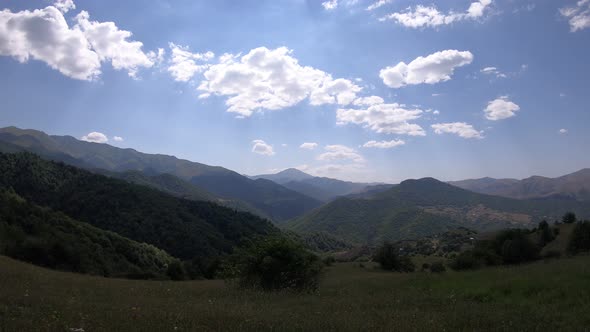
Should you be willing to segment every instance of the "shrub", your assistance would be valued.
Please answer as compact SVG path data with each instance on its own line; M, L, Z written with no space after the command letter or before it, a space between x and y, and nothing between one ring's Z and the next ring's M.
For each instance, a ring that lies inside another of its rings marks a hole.
M577 224L572 232L569 240L567 249L568 253L572 254L576 254L582 252L590 251L590 221L585 221Z
M575 213L571 212L567 212L562 218L562 222L568 224L574 223L577 221L577 217L576 217Z
M562 253L556 250L550 250L543 254L543 259L547 259L560 258Z
M336 260L333 256L329 256L324 258L323 263L327 266L332 266L335 262Z
M433 273L442 273L446 271L446 269L443 263L441 262L433 262L430 267L430 271Z
M506 230L502 232L496 237L492 243L493 248L496 253L501 256L504 264L516 264L531 261L537 259L539 254L540 249L528 239L526 230L512 229L514 230Z
M402 256L398 255L397 248L390 243L386 242L376 250L373 260L379 263L381 268L385 270L391 271L404 272L412 272L416 269L410 258L406 256Z
M167 271L167 275L170 279L178 281L180 280L184 280L186 277L186 273L183 264L179 261L178 260L171 262L168 266Z
M306 250L302 244L281 236L273 236L259 239L244 248L238 249L226 264L226 277L237 279L240 288L257 289L268 291L286 290L301 291L315 291L318 287L323 265L318 256Z

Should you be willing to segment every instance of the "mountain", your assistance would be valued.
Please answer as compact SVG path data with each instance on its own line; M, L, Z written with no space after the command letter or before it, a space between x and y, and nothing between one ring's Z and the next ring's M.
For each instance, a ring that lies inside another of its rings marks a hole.
M461 188L481 193L506 197L522 199L539 198L567 198L582 201L586 201L590 200L590 169L582 169L582 170L556 178L550 178L538 176L533 176L522 180L510 179L500 179L486 178L448 182Z
M90 169L101 169L114 172L139 171L149 175L170 174L190 183L224 200L242 200L252 207L249 211L258 210L276 221L284 221L301 215L321 205L320 201L284 187L274 182L262 179L253 180L222 167L211 166L160 154L145 154L132 149L124 149L105 144L91 143L78 140L70 136L51 136L39 131L29 129L25 130L14 127L0 128L0 151L11 152L24 150L36 153L45 158L62 162L75 166Z
M384 240L394 241L416 238L441 233L460 227L465 227L479 231L486 231L511 227L532 227L543 217L552 220L571 210L582 216L590 216L590 206L573 201L560 199L534 200L519 200L475 193L429 178L417 180L407 180L396 186L368 197L342 197L319 208L302 217L290 221L284 227L299 233L325 232L357 245L376 244Z
M323 202L326 202L340 196L344 196L360 192L370 185L366 183L357 183L322 177L315 177L296 169L291 168L274 174L261 175L250 177L254 179L266 179L282 185L290 189Z
M313 176L294 168L290 168L285 170L284 170L275 174L269 174L254 176L250 178L255 179L261 179L259 178L270 180L279 184L282 184L294 181L301 181L313 178Z
M42 266L63 270L104 276L142 278L166 276L167 268L177 260L164 251L150 245L130 240L112 232L106 231L72 219L62 213L38 206L27 201L13 192L0 189L0 254Z
M201 261L231 252L236 245L249 238L279 232L276 228L267 221L251 214L226 208L210 202L187 200L175 197L151 188L96 174L61 163L46 161L30 153L7 154L0 153L0 189L11 190L28 202L62 213L73 219L90 224L101 229L111 231L135 241L147 243L164 250L173 256L185 260Z

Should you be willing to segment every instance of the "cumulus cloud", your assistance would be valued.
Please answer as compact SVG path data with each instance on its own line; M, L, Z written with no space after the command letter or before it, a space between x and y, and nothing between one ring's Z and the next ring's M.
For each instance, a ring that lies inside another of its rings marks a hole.
M581 0L577 1L575 5L571 6L564 7L560 9L560 14L568 20L570 27L570 31L574 32L585 29L590 27L590 0Z
M26 63L30 58L44 62L52 68L71 78L82 80L92 80L100 74L100 60L98 55L91 49L90 44L83 32L79 29L69 27L61 11L52 6L32 11L27 10L14 13L6 9L0 12L0 55L12 57L22 63Z
M509 118L515 116L515 112L520 110L520 106L509 100L510 99L506 96L501 97L489 102L484 112L487 119L495 121Z
M90 142L95 143L106 143L108 142L108 138L105 134L98 132L92 132L82 137L81 138L82 141Z
M251 151L258 154L270 156L274 155L275 153L272 146L266 143L265 141L261 140L256 140L252 141L253 146Z
M301 66L288 48L282 47L272 50L265 47L261 47L252 50L243 56L227 54L220 57L220 63L211 65L204 73L204 78L198 89L203 92L200 98L206 98L212 95L227 96L226 104L229 112L237 113L241 117L251 116L254 112L264 110L277 110L293 106L308 98L311 105L335 104L346 105L356 99L356 93L363 89L346 79L334 79L328 74L320 70L307 66Z
M392 20L401 25L410 28L438 27L438 26L451 24L455 22L467 20L473 20L483 17L486 10L491 4L493 0L481 0L471 3L469 7L465 12L459 13L451 11L447 13L440 12L435 6L425 6L419 5L413 8L409 7L405 12L394 12L380 19L381 21Z
M416 136L424 136L425 132L421 126L409 122L421 117L424 112L419 109L408 109L405 105L394 103L390 104L375 104L363 109L337 109L337 124L344 125L350 123L360 125L378 133L393 134Z
M101 62L110 61L115 70L127 70L130 76L134 77L140 67L150 67L154 65L154 61L150 58L150 54L157 57L156 53L143 54L141 42L128 40L132 35L130 31L121 30L112 22L104 22L90 21L88 12L83 11L74 18L75 25L70 27L63 16L65 12L75 8L73 1L64 0L42 9L37 9L32 11L26 10L14 13L7 9L0 11L0 55L13 57L19 62L24 63L31 59L44 62L52 68L71 78L82 80L94 80L101 74Z
M356 106L369 106L379 104L383 104L384 102L383 98L382 98L378 96L369 96L367 97L362 97L355 100L354 100L353 104Z
M209 51L204 53L191 53L188 48L188 46L182 46L171 43L169 45L171 52L170 66L168 67L168 71L176 81L186 82L193 78L195 74L205 71L210 66L206 63L215 56L214 53ZM202 64L197 64L198 61Z
M364 158L353 149L349 147L342 145L328 145L323 149L326 151L318 156L317 159L321 161L346 161L346 160L355 162L359 163L364 162Z
M118 136L114 136L113 139L114 141L119 142L120 142L124 141L123 137Z
M322 2L322 6L323 6L325 10L332 10L337 8L338 4L338 0L330 0Z
M379 8L383 6L392 2L392 0L379 0L375 2L367 7L366 10L371 11Z
M559 130L559 133L562 134L567 134L568 132L568 130L563 128Z
M300 145L300 148L310 150L314 150L318 145L317 143L313 142L307 142Z
M468 51L448 50L444 50L429 55L425 57L420 56L409 63L401 62L394 66L381 69L380 76L384 84L392 88L399 88L406 85L429 84L433 84L450 80L453 73L456 68L470 64L474 57L472 53Z
M73 0L57 0L54 4L55 7L63 13L67 13L67 12L76 8L75 3L74 4Z
M147 54L142 51L143 43L138 41L133 41L127 40L132 36L131 32L119 29L114 22L105 22L91 21L88 12L82 10L75 18L78 27L84 34L101 61L110 61L114 69L119 70L126 70L131 77L135 77L140 67L148 68L153 66L154 62Z
M405 144L405 141L401 140L382 141L378 141L373 140L366 142L363 146L363 147L368 148L373 148L388 149L400 146Z
M483 131L478 131L471 125L464 122L456 122L452 123L441 123L430 125L434 130L436 134L443 134L448 133L457 135L463 138L474 138L479 139L483 138Z
M495 76L498 78L506 78L507 76L507 75L501 72L495 67L486 67L480 70L480 71L482 74Z

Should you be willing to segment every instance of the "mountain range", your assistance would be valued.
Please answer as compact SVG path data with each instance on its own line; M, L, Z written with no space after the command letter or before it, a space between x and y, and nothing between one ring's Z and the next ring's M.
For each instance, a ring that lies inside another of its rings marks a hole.
M338 197L361 193L367 190L377 190L378 188L385 189L392 185L378 185L366 183L357 183L324 177L316 177L294 168L290 168L275 174L258 175L250 178L256 179L265 179L273 181L285 187L298 192L323 202L328 202Z
M101 144L82 141L70 136L51 136L39 131L29 129L25 130L14 127L0 128L0 151L7 152L29 151L49 159L63 162L75 166L93 170L117 172L138 171L148 176L168 174L197 187L188 193L176 192L180 195L193 195L196 190L202 193L198 196L229 206L251 212L260 211L260 215L278 222L287 220L301 215L321 205L320 201L265 179L251 179L222 167L212 166L180 159L172 156L157 154L145 154L132 149L124 149L105 144ZM169 177L148 180L148 184L153 185L156 180L160 183L157 187L178 187L179 180ZM162 181L176 182L162 185ZM133 180L138 176L127 178ZM145 182L146 178L137 180Z
M315 210L304 216L290 221L283 226L287 229L300 233L313 232L325 232L356 245L376 244L385 240L394 241L415 238L444 232L454 228L465 227L479 231L486 231L518 227L526 228L534 226L542 219L554 220L568 211L573 211L584 218L590 216L590 204L568 199L549 198L541 200L521 200L476 193L430 178L415 180L408 180L387 190L360 197L341 197Z
M487 177L485 178L448 182L451 184L475 192L487 194L520 199L541 198L567 198L581 201L590 200L590 169L586 168L576 172L555 178L551 178L539 176L533 176L522 180L512 179L496 179Z

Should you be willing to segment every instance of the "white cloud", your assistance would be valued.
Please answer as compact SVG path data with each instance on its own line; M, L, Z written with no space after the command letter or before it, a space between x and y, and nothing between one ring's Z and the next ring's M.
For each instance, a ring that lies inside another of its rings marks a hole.
M440 113L440 111L436 110L431 113L434 115L439 115Z
M91 49L90 45L83 32L75 26L72 30L68 25L62 13L56 7L48 6L47 8L30 11L26 10L14 13L8 10L0 11L0 55L12 57L22 63L26 63L30 58L44 62L52 68L71 78L82 80L92 80L100 74L100 61L98 55Z
M285 47L281 47L273 50L263 47L252 50L245 55L225 55L221 57L220 63L212 65L203 74L205 78L201 83L198 89L204 92L199 98L206 98L212 95L228 96L226 103L228 112L236 113L243 117L251 116L254 112L264 110L278 110L295 105L308 98L311 105L336 104L346 105L356 99L356 93L363 89L346 79L334 79L328 74L320 70L307 66L301 66L292 55L292 51Z
M133 34L128 31L119 29L114 22L106 22L90 21L88 12L82 10L75 18L78 27L84 34L94 50L98 55L101 61L110 61L114 69L119 70L126 70L131 77L135 77L140 67L149 68L154 65L154 61L145 53L140 49L144 46L141 42L128 40Z
M506 78L507 76L507 75L501 72L495 67L486 67L482 69L479 71L483 74L488 75L492 75L497 77L498 78Z
M124 141L123 137L118 136L114 136L113 139L114 141L119 142L120 142Z
M568 130L563 128L559 130L559 133L562 134L567 134L568 132Z
M104 143L108 142L108 138L105 134L98 132L92 132L82 137L81 140L83 141L95 143Z
M453 73L456 68L469 64L473 61L473 55L470 51L444 50L429 55L425 57L420 56L412 61L408 64L401 62L394 66L381 69L380 74L384 84L392 88L399 88L408 85L415 85L424 83L429 84L433 84L450 80Z
M497 121L515 116L515 112L520 110L520 106L509 100L507 96L503 96L501 97L489 102L488 105L484 111L485 113L485 117L489 120Z
M358 98L352 103L357 106L369 106L378 104L382 104L384 103L384 99L378 96L367 96L369 97L364 97Z
M361 125L378 133L393 134L416 136L424 136L425 132L419 125L408 122L422 117L423 111L419 109L408 109L403 105L394 103L392 104L378 104L370 106L365 109L337 109L337 124L342 125L350 123Z
M266 143L265 141L261 140L256 140L252 141L253 146L251 151L258 154L270 156L274 155L275 153L272 146Z
M375 2L367 7L366 10L371 11L379 8L383 6L392 2L392 0L379 0Z
M480 18L484 15L486 8L491 5L492 0L480 0L471 3L468 9L462 13L456 13L452 11L445 13L439 11L436 7L432 6L428 7L419 5L414 8L410 7L404 12L396 12L388 15L380 19L381 21L388 20L394 20L399 24L409 28L439 27L438 26L451 24L455 22L466 20L472 20Z
M483 131L478 131L473 128L473 126L464 122L456 122L454 123L441 123L430 125L434 130L436 134L442 134L446 133L455 134L463 138L474 138L479 139L483 138Z
M57 0L54 4L55 7L63 13L67 13L67 12L76 8L76 6L73 0Z
M324 149L327 151L317 157L318 160L323 161L335 161L350 160L354 162L360 163L364 162L364 158L353 149L342 145L327 145Z
M561 15L566 18L567 18L570 26L570 31L574 32L585 29L590 27L590 0L581 0L576 2L576 4L572 6L564 7L559 10Z
M382 141L378 141L380 142L373 140L366 142L363 146L363 147L368 148L376 148L387 149L397 147L405 144L405 141L401 140Z
M312 142L307 142L300 145L300 148L310 150L314 150L318 145L318 143Z
M567 95L564 93L560 93L559 96L561 98L565 98Z
M0 11L0 55L10 56L22 63L26 63L30 58L44 62L52 68L71 78L90 81L96 79L101 73L101 62L110 61L115 70L127 70L130 76L135 77L139 67L152 67L160 53L150 52L146 54L141 51L142 42L128 40L132 35L130 31L119 30L114 22L104 22L90 21L88 12L81 11L75 18L76 25L70 27L64 18L63 14L76 7L72 0L59 0L52 6L31 11L27 10L14 13L7 9Z
M172 52L170 62L171 63L168 69L173 78L177 81L186 82L193 78L195 74L205 71L210 66L207 64L197 64L197 61L202 62L206 62L212 59L215 55L210 51L203 53L192 53L188 50L188 46L183 47L170 42L169 46Z
M325 10L332 10L337 8L338 4L338 0L330 0L322 2L322 6L323 6Z

